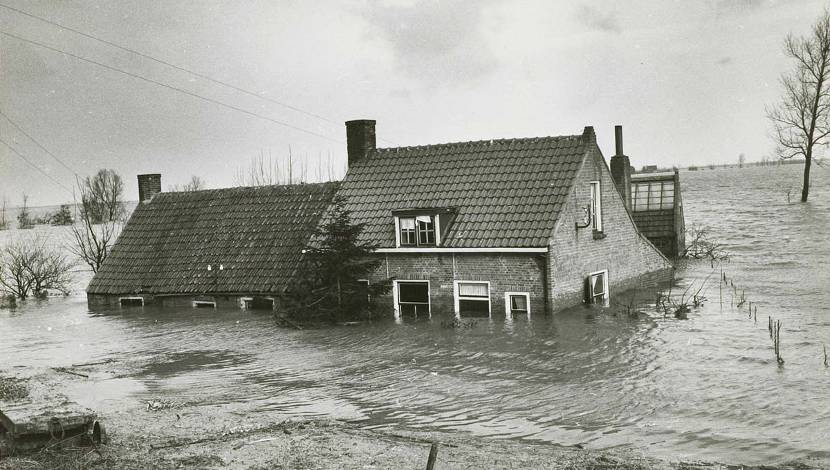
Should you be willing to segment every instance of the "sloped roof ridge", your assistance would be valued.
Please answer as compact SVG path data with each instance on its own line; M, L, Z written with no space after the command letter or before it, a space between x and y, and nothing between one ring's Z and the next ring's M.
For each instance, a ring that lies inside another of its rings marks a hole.
M325 188L339 185L341 181L329 181L325 182L319 182L311 183L303 182L288 184L250 186L235 186L220 188L203 189L192 191L164 191L157 194L168 196L172 194L206 195L213 193L229 192L234 191L254 191L277 190L292 190L300 188L309 189Z
M400 151L415 150L434 149L469 146L520 143L563 140L570 139L581 139L583 135L562 135L558 136L544 136L517 138L487 139L472 141L463 141L434 144L380 148L374 150L379 153L388 153Z

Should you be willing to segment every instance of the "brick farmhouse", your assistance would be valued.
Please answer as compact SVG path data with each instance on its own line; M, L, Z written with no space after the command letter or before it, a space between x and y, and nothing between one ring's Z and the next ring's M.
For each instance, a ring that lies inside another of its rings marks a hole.
M360 237L378 247L374 255L382 258L381 266L365 283L393 280L390 294L375 300L378 307L387 307L396 317L444 315L491 317L542 315L585 302L607 305L615 292L669 278L672 265L637 228L630 212L631 178L628 158L623 155L619 129L617 154L611 160L612 174L596 142L593 127L586 127L580 135L478 141L410 147L376 148L375 120L347 121L348 172L342 182L256 188L234 188L183 193L161 193L141 184L144 176L152 187L159 175L140 175L142 199L102 268L87 288L90 305L148 304L208 306L227 305L279 307L279 300L302 258L302 250L334 196L343 197L354 221L366 225Z

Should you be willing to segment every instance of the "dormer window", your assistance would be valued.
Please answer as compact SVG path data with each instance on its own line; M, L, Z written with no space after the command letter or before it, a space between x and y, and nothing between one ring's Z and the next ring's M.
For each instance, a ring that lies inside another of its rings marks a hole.
M398 221L400 228L400 246L436 246L436 241L435 218L431 215L419 215L408 217L399 217Z

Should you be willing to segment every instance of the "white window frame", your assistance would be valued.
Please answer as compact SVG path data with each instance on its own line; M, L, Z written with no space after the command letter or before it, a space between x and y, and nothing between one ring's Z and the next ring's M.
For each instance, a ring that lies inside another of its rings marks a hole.
M139 300L141 301L141 305L143 308L144 304L144 298L139 296L128 296L124 297L119 297L119 306L121 307L125 307L121 304L123 300ZM132 306L127 306L130 307Z
M244 310L248 310L249 309L246 304L246 302L253 302L253 297L242 297L238 300L240 300L240 308Z
M424 280L412 279L410 280L393 280L393 306L395 319L400 321L401 315L399 301L399 285L402 283L427 283L427 297L428 315L431 319L431 284L429 280Z
M603 232L602 223L602 204L601 181L590 181L591 199L591 207L592 225L594 231Z
M394 216L395 230L395 244L396 248L420 249L422 246L417 243L418 234L417 229L417 221L416 224L416 245L401 245L400 218L413 218L418 216L403 216L397 215ZM419 214L422 215L428 215L432 217L433 223L435 243L434 246L430 245L423 245L423 248L427 249L432 248L439 247L441 243L441 233L440 218L438 214Z
M505 312L507 316L512 318L511 297L514 296L523 296L526 298L527 312L528 320L531 314L531 310L530 297L529 292L505 292L504 296L505 300Z
M460 318L460 300L469 300L480 301L484 298L476 297L461 297L459 294L459 283L480 284L485 284L487 287L488 295L487 299L488 305L488 316L492 318L492 300L491 285L490 281L470 280L453 280L454 294L454 310L456 318Z
M195 300L193 301L192 302L192 308L199 308L200 305L209 305L213 307L215 310L216 306L216 301L199 301Z
M602 274L603 276L603 291L602 306L608 306L610 299L608 271L608 269L599 271L588 273L589 288L590 290L589 294L591 299L591 303L593 303L594 295L592 278L597 275Z

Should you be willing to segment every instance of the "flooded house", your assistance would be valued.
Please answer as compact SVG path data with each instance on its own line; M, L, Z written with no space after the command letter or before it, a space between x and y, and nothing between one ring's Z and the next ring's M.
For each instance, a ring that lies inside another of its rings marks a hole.
M385 259L370 282L393 278L390 297L382 300L398 315L430 315L437 312L473 317L533 315L551 312L583 302L608 304L612 294L652 279L665 278L672 265L637 229L624 200L629 188L618 189L597 143L593 127L586 127L579 135L475 141L410 147L376 148L375 120L347 121L348 172L337 193L346 198L354 221L365 224L363 240L378 246L377 255ZM630 178L628 157L617 157Z
M338 184L330 183L231 188L188 192L161 192L161 174L138 175L139 203L104 263L87 287L89 306L137 306L146 305L206 307L228 306L274 309L302 258L302 251L331 201Z
M344 197L353 222L364 224L361 241L378 246L374 256L383 257L379 268L364 283L391 281L391 291L374 302L397 317L443 315L463 317L522 316L541 315L582 303L609 304L613 293L669 277L670 261L638 230L628 206L631 189L630 164L619 148L609 167L599 149L593 127L585 127L580 135L489 140L394 148L377 148L375 120L347 121L348 172L342 182L332 183L160 193L160 175L139 175L140 203L107 259L87 289L90 305L147 305L208 307L225 306L279 308L279 300L302 258L302 252L334 197Z

